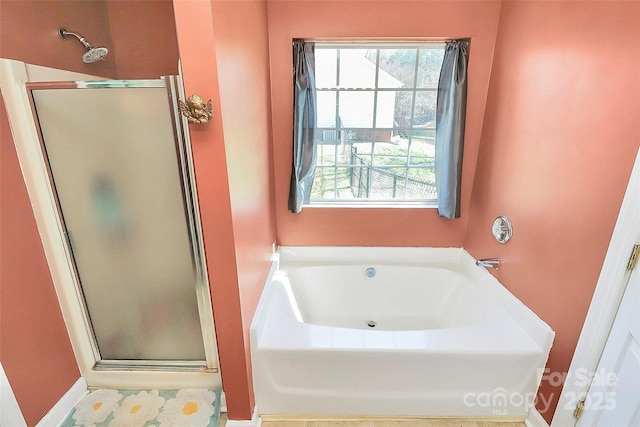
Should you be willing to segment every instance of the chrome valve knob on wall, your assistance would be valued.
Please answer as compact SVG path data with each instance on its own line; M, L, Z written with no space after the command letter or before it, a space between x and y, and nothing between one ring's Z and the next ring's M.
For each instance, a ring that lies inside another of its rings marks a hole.
M503 215L499 215L494 221L492 228L492 233L494 237L498 242L503 244L510 240L513 231L511 222L509 218Z

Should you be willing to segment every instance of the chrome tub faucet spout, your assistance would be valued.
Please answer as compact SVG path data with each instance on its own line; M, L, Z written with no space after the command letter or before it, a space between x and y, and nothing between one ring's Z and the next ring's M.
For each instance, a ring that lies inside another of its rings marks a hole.
M500 267L501 263L499 259L497 258L488 258L484 259L480 259L476 261L476 265L481 267L498 269Z

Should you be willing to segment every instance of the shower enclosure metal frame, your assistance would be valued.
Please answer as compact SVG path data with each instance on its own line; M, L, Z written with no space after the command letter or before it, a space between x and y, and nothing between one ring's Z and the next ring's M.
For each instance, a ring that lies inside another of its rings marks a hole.
M18 155L63 315L81 373L90 387L192 387L221 388L213 315L204 250L190 143L186 121L178 112L177 101L183 92L180 76L170 76L155 80L90 80L84 75L51 69L52 75L71 76L78 80L29 82L28 69L32 66L36 75L42 68L15 61L1 59L2 91L10 118ZM102 360L84 300L79 279L46 154L34 103L33 90L117 88L122 87L166 87L172 118L172 125L176 139L176 151L180 172L182 194L185 205L192 251L191 255L197 278L195 288L206 361L168 360Z

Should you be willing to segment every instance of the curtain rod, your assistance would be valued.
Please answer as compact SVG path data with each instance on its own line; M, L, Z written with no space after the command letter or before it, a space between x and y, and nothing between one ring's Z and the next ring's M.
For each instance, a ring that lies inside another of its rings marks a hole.
M396 41L386 40L359 40L355 41L351 40L348 41L344 40L329 40L325 39L321 40L312 40L304 39L307 41L315 43L318 46L327 46L334 47L339 46L345 48L362 48L385 47L392 47L397 48L404 47L413 48L418 47L427 48L431 46L435 48L442 47L446 44L445 41L434 41L428 40L420 41L394 40Z

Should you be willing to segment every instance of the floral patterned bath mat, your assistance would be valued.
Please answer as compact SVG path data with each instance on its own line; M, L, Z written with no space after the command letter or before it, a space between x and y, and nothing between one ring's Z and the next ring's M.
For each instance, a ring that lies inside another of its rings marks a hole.
M210 427L218 427L220 411L220 391L215 391L199 389L165 390L145 390L139 391L102 389L91 392L78 403L63 422L60 427Z

